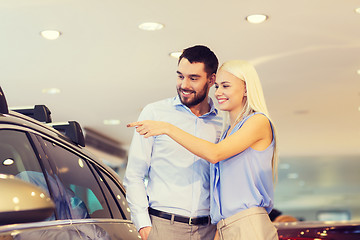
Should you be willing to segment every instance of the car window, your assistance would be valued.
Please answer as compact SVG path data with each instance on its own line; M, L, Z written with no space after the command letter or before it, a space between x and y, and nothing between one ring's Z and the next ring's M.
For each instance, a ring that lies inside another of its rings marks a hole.
M25 181L31 183L40 187L45 190L45 192L49 194L49 190L47 182L44 175L39 161L33 147L30 142L26 132L14 130L0 130L0 174L5 174L12 175ZM46 220L50 220L55 219L54 214Z
M102 189L110 208L114 219L122 219L124 218L118 205L116 201L114 196L109 188L106 180L104 179L105 173L101 174L99 174L99 169L91 164L89 164L93 166L92 167L94 173ZM96 168L97 170L94 169Z
M98 168L98 170L101 174L104 181L110 190L111 194L111 198L116 200L115 201L117 202L116 206L119 208L120 208L121 213L121 217L125 219L129 219L130 221L130 209L126 200L126 198L123 192L118 184L106 173L102 170Z
M29 182L33 182L31 179L35 177L39 177L39 182L43 183L38 185L48 192L48 187L43 174L39 161L29 140L25 132L13 130L0 130L0 174L7 174L15 176Z
M100 187L95 177L89 167L86 160L57 144L44 139L45 147L45 151L48 155L50 160L55 164L56 172L56 178L59 178L60 182L60 188L65 189L66 195L67 195L66 204L70 206L70 218L74 219L79 218L112 218L106 200Z
M29 171L42 172L39 162L33 149L25 132L18 131L12 130L0 130L0 158L1 162L0 169L0 173L4 174L8 174L16 176L18 174L25 171Z

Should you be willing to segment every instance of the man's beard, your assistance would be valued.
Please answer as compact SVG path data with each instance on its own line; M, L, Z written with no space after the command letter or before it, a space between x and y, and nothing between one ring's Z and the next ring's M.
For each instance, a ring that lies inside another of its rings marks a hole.
M203 89L199 92L194 92L190 94L194 96L191 98L187 98L183 99L181 93L181 88L177 88L177 90L179 97L181 101L185 106L189 107L189 108L197 105L204 101L204 100L207 96L208 84L207 82Z

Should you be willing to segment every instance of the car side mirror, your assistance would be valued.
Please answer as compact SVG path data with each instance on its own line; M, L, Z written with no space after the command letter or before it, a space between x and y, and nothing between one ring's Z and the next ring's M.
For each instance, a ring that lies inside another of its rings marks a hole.
M54 213L55 207L54 203L46 192L46 191L39 187L30 183L23 181L11 175L0 174L0 190L1 194L0 201L0 225L18 223L35 222L44 220L49 217Z

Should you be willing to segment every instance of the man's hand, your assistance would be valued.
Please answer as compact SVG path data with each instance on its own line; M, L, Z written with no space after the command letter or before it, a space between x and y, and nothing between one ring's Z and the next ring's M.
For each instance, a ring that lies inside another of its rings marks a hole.
M214 240L219 240L220 238L218 231L217 229L215 235Z
M139 230L139 233L142 239L143 240L147 240L147 239L152 228L151 226L147 226L149 227L144 227Z

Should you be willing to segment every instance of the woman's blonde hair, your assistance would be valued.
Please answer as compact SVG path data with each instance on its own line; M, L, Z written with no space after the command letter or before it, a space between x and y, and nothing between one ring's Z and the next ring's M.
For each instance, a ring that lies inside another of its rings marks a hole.
M275 143L274 147L274 151L272 160L273 178L275 183L277 179L277 167L278 163L277 144L277 135L275 127L269 115L264 96L261 84L257 73L253 65L246 61L242 60L232 60L224 63L222 65L219 69L219 71L224 71L228 72L237 77L245 82L247 95L243 110L235 121L239 121L254 112L261 112L265 114L272 124L272 128L273 130Z

